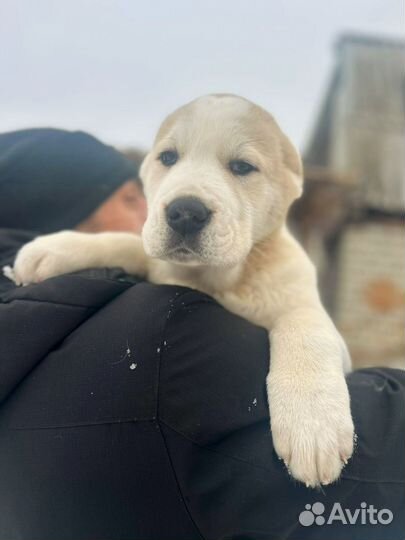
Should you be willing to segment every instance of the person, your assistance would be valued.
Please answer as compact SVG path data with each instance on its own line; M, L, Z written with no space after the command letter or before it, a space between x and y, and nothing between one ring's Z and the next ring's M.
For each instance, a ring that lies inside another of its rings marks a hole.
M0 181L2 200L0 218L0 227L8 230L20 237L23 230L28 233L27 238L57 231L64 228L90 232L97 232L107 230L139 233L146 218L146 205L137 171L136 164L125 158L114 149L105 145L90 135L80 132L71 132L55 129L29 129L0 135Z
M24 287L17 287L5 277L0 278L0 540L220 540L326 540L401 540L405 533L405 372L388 368L356 371L347 376L358 443L354 454L337 483L314 490L292 480L272 447L265 388L269 346L266 331L232 314L205 294L182 287L150 284L116 269L93 269L65 275ZM84 133L33 130L0 135L0 265L12 264L19 247L38 234L69 228L91 231L128 229L138 233L145 214L144 202L138 201L123 222L121 214L126 197L118 195L137 172L124 157Z

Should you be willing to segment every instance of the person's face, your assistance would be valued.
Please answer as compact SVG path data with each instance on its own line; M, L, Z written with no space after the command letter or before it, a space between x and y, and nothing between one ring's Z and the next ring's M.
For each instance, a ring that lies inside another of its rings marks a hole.
M133 180L128 180L119 188L96 210L85 220L76 227L76 230L84 232L121 231L140 234L147 216L147 208L145 199L142 191L137 182Z

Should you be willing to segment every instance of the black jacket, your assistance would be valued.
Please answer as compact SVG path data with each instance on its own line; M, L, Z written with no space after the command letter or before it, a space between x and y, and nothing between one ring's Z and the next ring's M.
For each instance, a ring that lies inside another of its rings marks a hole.
M264 381L268 370L268 341L266 332L231 314L205 294L179 287L153 285L127 276L117 269L82 272L50 279L40 284L16 289L7 279L0 280L2 289L0 313L0 540L192 540L196 539L281 540L399 540L405 537L405 372L387 369L361 370L348 376L358 442L356 452L338 483L315 491L293 481L273 451ZM391 524L345 524L336 520L331 524L302 526L298 515L314 502L322 502L326 519L335 502L353 513L362 503L393 512ZM1 264L10 263L17 249L30 236L3 230L0 236L3 253Z

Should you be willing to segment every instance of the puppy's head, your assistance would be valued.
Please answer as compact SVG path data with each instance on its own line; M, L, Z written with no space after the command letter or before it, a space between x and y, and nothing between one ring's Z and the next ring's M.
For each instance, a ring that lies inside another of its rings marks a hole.
M243 260L254 245L282 224L292 201L300 195L302 190L302 168L299 155L270 114L245 99L230 95L210 95L198 99L178 109L164 121L158 133L152 149L142 164L141 173L148 205L148 217L143 230L144 249L150 256L188 265L231 266Z

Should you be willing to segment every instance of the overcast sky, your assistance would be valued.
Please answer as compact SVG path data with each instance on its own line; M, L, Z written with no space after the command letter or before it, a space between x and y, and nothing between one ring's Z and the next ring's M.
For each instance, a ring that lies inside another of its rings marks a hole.
M160 122L168 112L199 95L212 92L229 92L242 95L269 109L297 145L303 148L334 64L333 44L342 32L352 31L397 37L404 36L403 0L152 0L0 0L0 131L36 126L49 126L86 130L112 144L148 148Z

